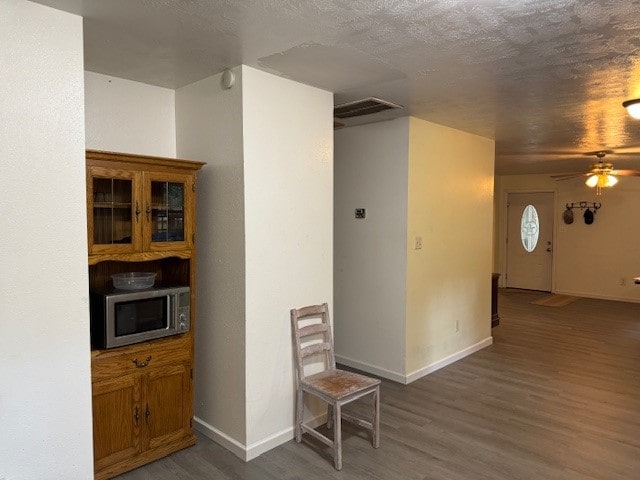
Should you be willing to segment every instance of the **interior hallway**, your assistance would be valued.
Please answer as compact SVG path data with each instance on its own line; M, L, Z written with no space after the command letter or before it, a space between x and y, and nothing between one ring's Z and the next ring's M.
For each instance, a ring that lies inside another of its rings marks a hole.
M531 305L544 294L508 290L501 291L499 301L500 325L493 329L494 342L492 346L406 386L387 381L382 384L381 424L381 448L373 450L367 435L345 423L343 430L343 471L335 472L329 450L305 437L302 446L291 441L247 463L200 435L196 446L121 476L120 480L155 480L236 479L249 480L318 479L513 480L524 479L627 480L640 477L640 310L640 304L584 299L560 308Z

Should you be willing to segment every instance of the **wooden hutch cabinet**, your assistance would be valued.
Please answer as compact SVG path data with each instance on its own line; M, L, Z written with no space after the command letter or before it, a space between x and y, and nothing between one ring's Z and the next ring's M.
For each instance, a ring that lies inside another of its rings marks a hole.
M95 479L107 479L196 443L192 428L193 404L193 345L195 318L195 176L204 163L172 159L95 151L86 151L87 180L87 213L89 257L88 261L90 290L110 288L112 274L130 272L156 272L156 282L190 286L190 331L181 334L110 349L94 348L91 353Z

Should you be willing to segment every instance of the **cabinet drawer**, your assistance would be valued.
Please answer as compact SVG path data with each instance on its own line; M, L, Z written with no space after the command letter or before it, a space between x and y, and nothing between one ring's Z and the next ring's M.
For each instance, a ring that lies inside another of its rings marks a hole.
M178 336L151 342L143 343L110 350L92 351L92 378L93 382L138 372L142 373L148 368L167 365L173 365L184 362L189 362L191 358L191 350L190 333Z

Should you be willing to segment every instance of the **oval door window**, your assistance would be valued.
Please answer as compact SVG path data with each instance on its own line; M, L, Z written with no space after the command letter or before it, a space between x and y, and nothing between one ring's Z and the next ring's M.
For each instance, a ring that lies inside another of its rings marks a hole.
M533 252L537 244L539 236L539 224L538 213L533 205L527 205L524 209L521 220L521 239L524 249L528 252Z

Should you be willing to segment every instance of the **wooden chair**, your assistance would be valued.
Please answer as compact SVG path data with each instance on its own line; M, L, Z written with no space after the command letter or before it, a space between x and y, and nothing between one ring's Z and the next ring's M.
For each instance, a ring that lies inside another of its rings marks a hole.
M336 369L328 305L324 304L310 306L290 310L296 360L297 384L295 430L295 438L298 443L302 441L302 433L306 432L325 444L333 448L335 469L342 470L342 460L341 419L372 430L372 447L379 448L379 424L380 380L342 370ZM310 427L303 424L304 392L317 396L328 403L327 426L334 429L334 436L332 440ZM342 406L357 399L373 393L373 412L371 421L342 412ZM321 354L325 355L325 371L305 376L304 365L305 358ZM320 322L311 323L301 327L298 321L312 318L319 318ZM317 340L319 337L323 338L318 344ZM311 339L305 337L316 337Z

